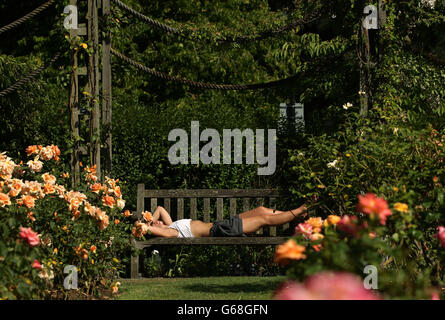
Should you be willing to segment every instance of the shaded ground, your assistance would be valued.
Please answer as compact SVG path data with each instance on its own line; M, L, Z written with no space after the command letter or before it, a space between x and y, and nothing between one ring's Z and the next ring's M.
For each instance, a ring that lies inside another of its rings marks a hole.
M286 278L281 275L276 277L219 277L197 278L149 278L137 280L124 279L120 280L121 284L119 289L120 293L115 299L128 300L222 300L266 300L271 298L275 289Z

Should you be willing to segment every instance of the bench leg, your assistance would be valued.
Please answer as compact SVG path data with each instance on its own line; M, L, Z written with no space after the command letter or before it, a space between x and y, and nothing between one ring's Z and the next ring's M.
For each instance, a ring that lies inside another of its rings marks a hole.
M135 279L139 277L139 254L135 256L131 256L131 279Z
M131 255L130 266L130 275L131 279L134 279L139 278L139 253L135 256ZM139 248L135 239L132 239L131 242L132 246L136 249L138 250Z

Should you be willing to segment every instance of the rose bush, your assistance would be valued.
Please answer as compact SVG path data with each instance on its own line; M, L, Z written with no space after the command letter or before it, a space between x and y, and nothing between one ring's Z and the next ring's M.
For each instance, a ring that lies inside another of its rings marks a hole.
M288 262L287 271L291 279L301 282L308 277L323 271L349 272L365 278L364 267L371 264L378 269L378 290L383 298L430 298L434 292L440 293L444 283L443 270L445 236L444 229L445 195L444 180L445 130L443 124L443 116L432 111L413 113L409 117L404 108L385 93L375 98L375 106L366 117L359 116L357 102L346 108L338 106L330 108L344 119L332 133L302 133L300 143L291 149L283 165L287 173L282 188L291 190L296 197L308 198L314 196L318 199L317 206L310 210L314 218L319 217L323 222L321 236L313 232L314 226L307 221L299 226L293 240L297 245L305 247L306 259L292 262L284 256L276 256L277 262ZM409 92L400 91L396 94L404 95ZM424 104L425 110L430 106Z
M127 210L123 212L125 204L117 181L106 176L103 183L99 182L95 172L95 167L85 167L83 171L84 181L75 191L70 188L70 177L59 163L60 151L57 146L29 146L26 151L31 160L25 162L16 163L4 153L0 154L0 299L57 298L68 297L68 291L64 286L64 281L68 274L64 273L65 266L73 266L77 268L78 283L77 295L98 295L105 290L116 293L119 287L116 278L122 270L122 264L118 257L129 245L128 236L131 226L127 221L131 213Z
M341 217L333 214L324 219L312 217L296 227L294 237L278 247L275 253L275 262L288 267L287 272L291 280L285 283L276 293L275 299L373 299L377 297L390 298L424 298L439 297L440 288L444 286L442 265L445 257L443 250L445 231L444 226L438 226L436 233L431 230L420 233L422 226L419 216L407 203L398 202L391 205L383 198L369 193L364 195L358 195L358 202L355 212ZM358 276L366 277L366 266L373 266L376 272L375 287L379 293L365 292L363 280L358 281ZM304 286L296 282L306 280ZM344 281L344 276L350 280ZM324 282L326 285L317 285Z

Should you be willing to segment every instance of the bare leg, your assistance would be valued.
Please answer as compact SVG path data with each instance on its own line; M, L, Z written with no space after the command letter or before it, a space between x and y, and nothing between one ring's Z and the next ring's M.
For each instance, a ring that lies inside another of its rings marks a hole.
M250 215L242 217L243 225L243 232L247 234L255 232L264 226L275 226L284 224L289 222L307 211L306 205L302 205L302 206L298 208L291 211L279 211L279 214L272 214L268 211L262 210L262 213L256 212Z
M254 209L244 212L240 214L239 215L240 218L243 219L252 217L261 216L265 214L274 214L272 209L261 206ZM282 211L275 210L275 214L282 212Z

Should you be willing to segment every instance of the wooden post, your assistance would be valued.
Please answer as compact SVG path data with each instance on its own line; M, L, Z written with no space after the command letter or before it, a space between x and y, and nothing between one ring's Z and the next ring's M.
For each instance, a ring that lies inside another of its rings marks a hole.
M98 15L97 0L88 0L88 12L87 16L88 20L88 39L93 46L93 53L89 56L88 71L88 82L91 95L89 100L92 111L91 110L90 127L90 160L92 165L96 165L96 174L99 179L101 179L100 139L100 118L99 95L99 56L98 52L99 48Z
M384 5L382 0L379 0L377 11L378 15L377 24L377 29L366 29L363 25L364 18L361 19L361 28L359 43L360 48L359 51L361 56L360 61L360 90L361 94L360 99L360 115L366 117L370 108L372 107L372 70L381 59L383 50L380 46L380 41L379 36L381 27L386 23L386 13L384 9Z
M102 127L105 132L105 146L104 144L105 160L104 167L107 173L110 174L112 170L112 135L111 131L112 127L112 82L111 59L111 33L107 23L106 24L107 30L105 30L105 37L102 42L102 115ZM102 5L102 15L107 22L110 16L110 0L103 0Z
M370 81L369 77L370 75L370 55L369 30L364 27L363 24L364 18L362 18L361 23L360 32L362 41L359 41L360 51L361 57L359 62L360 64L360 93L361 91L360 100L360 115L367 118L369 108L370 86L369 87Z
M74 140L73 146L73 150L71 154L71 159L70 163L72 180L72 187L74 188L80 184L79 147L79 142L77 138L79 137L79 92L78 63L78 52L74 50L72 57L72 62L73 70L71 74L70 84L69 105L70 112L71 116L70 127ZM77 30L70 29L70 39L78 35ZM77 5L77 0L70 0L70 5Z

